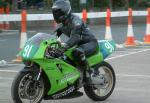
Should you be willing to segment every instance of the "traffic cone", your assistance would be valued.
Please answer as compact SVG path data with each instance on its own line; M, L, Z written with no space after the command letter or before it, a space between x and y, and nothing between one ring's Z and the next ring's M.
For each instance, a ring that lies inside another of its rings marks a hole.
M27 23L27 15L26 10L22 10L21 19L22 17L21 26L21 33L20 42L20 46L19 50L21 51L25 44L27 40L27 35L26 31ZM17 57L14 61L13 59L13 62L22 62L22 58L21 57L17 55Z
M11 61L17 63L23 62L22 61L22 57L17 55L17 58Z
M150 8L148 8L147 12L148 10L147 21L146 33L144 39L144 44L150 44Z
M111 20L110 22L111 14L111 13L110 9L107 9L106 16L106 26L105 39L108 40L112 40L112 36L110 24Z
M27 28L27 14L26 10L22 10L22 14L21 15L22 19L21 24L21 36L20 45L20 49L21 51L24 46L27 40L27 32L26 34Z
M82 14L82 19L86 24L87 22L87 13L86 9L83 9Z
M2 21L0 21L0 29L4 29L5 27L4 22ZM0 14L4 14L4 8L2 7L0 7Z
M133 31L132 20L132 9L130 7L128 10L129 14L128 19L128 25L127 38L125 42L125 45L126 47L131 46L136 46L134 35Z
M5 21L5 29L9 30L10 29L10 25L9 21ZM8 7L7 6L5 12L7 15L10 14L10 8Z

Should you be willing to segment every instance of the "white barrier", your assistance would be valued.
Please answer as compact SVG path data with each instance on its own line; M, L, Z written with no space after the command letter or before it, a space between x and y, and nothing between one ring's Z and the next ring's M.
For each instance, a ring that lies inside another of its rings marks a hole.
M42 20L53 20L53 18L52 14L27 14L27 21L35 21L39 20L37 21ZM5 15L0 15L0 21L21 21L21 14L11 14L7 15L3 14ZM91 12L87 13L87 18L102 18L106 17L106 12ZM120 11L116 12L111 12L111 17L127 17L128 15L128 11ZM133 16L147 16L147 11L133 11ZM82 13L73 13L75 14L82 18Z

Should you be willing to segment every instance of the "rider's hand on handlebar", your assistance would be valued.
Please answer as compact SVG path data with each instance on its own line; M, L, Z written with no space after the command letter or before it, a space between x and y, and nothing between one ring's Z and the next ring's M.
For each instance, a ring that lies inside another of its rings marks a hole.
M68 44L64 43L61 43L62 46L61 51L64 52L69 48Z

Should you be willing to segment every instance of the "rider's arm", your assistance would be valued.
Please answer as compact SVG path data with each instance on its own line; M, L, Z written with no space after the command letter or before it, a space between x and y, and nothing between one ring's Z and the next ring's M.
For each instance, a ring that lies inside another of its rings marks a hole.
M69 48L75 46L73 45L77 45L81 40L82 26L82 20L77 20L73 22L73 28L71 32L71 34L69 40L65 43L67 44Z
M55 31L57 36L60 37L63 32L62 31L62 25L59 25Z

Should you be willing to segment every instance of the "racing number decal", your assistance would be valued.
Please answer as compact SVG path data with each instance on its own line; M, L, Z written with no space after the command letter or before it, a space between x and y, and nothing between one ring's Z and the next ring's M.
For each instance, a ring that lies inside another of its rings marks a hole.
M114 47L107 41L105 44L105 46L109 51L111 54L114 50Z
M33 46L32 45L28 45L26 46L25 46L23 54L23 56L28 58Z

